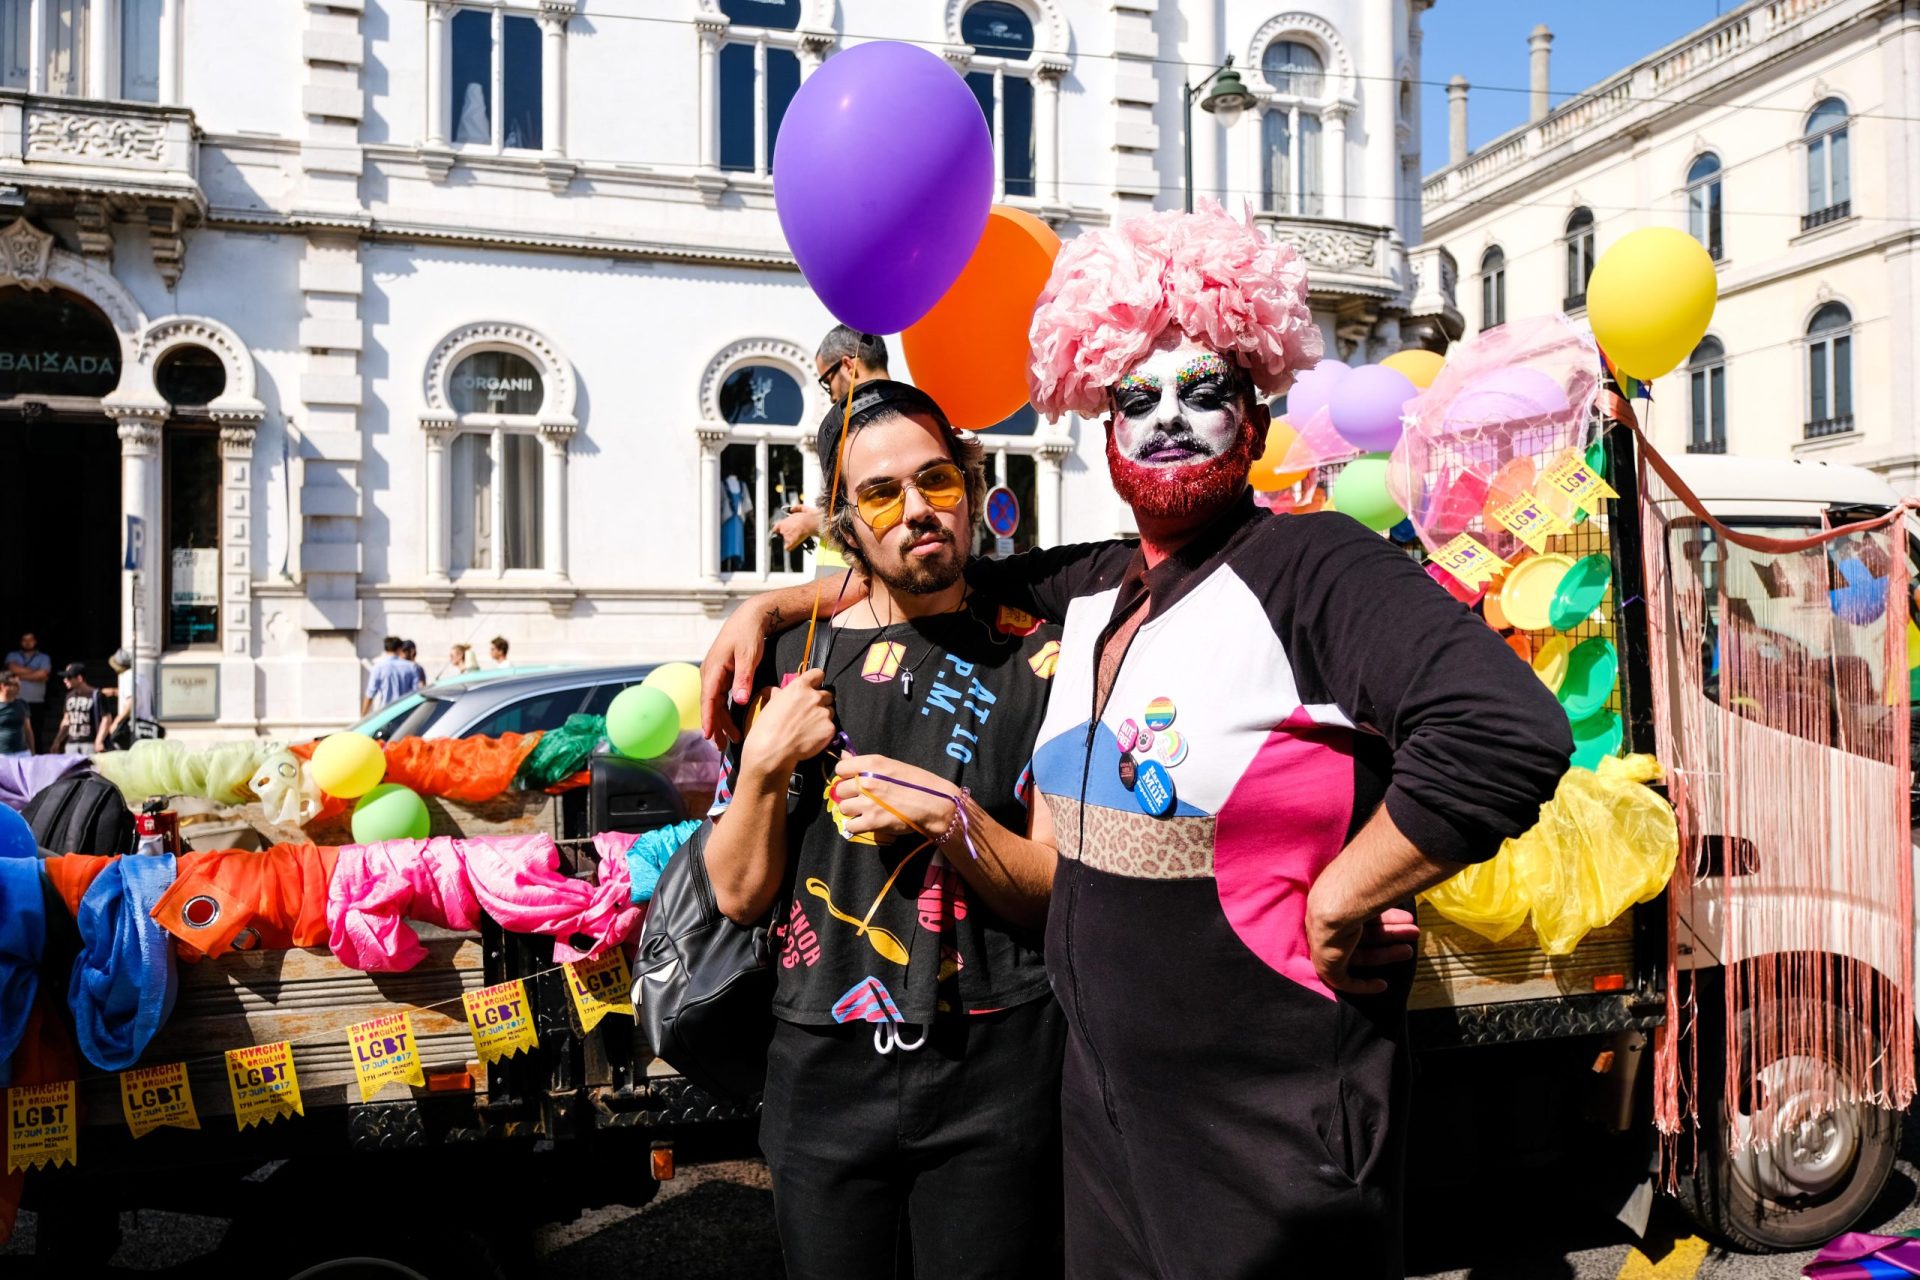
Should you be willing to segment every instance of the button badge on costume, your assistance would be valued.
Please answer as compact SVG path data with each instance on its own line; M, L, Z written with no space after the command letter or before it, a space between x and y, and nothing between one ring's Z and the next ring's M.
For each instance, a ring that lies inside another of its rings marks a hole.
M1147 728L1154 731L1160 731L1169 728L1176 718L1176 707L1172 700L1161 696L1152 700L1147 706L1144 718Z
M1156 739L1156 735L1151 729L1143 728L1138 732L1133 750L1138 754L1144 756L1152 752Z
M1173 782L1165 767L1159 761L1149 760L1138 767L1134 796L1141 809L1152 817L1164 817L1172 811L1176 802Z
M1126 719L1121 725L1116 735L1119 749L1123 753L1132 752L1138 741L1140 730L1139 725L1131 719Z
M1119 758L1118 767L1118 776L1123 785L1130 791L1134 789L1136 784L1138 769L1137 761L1131 753L1123 752Z
M1189 751L1188 739L1178 731L1169 729L1159 735L1158 742L1158 755L1167 767L1176 767L1186 759Z

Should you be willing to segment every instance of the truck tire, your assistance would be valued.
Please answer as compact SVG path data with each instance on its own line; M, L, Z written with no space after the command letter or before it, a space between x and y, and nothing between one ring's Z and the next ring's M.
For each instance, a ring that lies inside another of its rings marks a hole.
M1839 1078L1833 1062L1814 1057L1779 1058L1743 1069L1742 1096L1730 1119L1720 1055L1703 1041L1700 1058L1698 1151L1693 1171L1679 1178L1678 1197L1691 1218L1709 1234L1738 1249L1759 1253L1812 1248L1853 1227L1881 1194L1892 1171L1901 1138L1901 1113L1869 1104L1837 1101ZM1745 1130L1756 1087L1773 1091L1777 1105L1784 1089L1789 1116L1798 1118L1773 1142L1730 1153L1728 1140ZM1830 1002L1804 1011L1809 1017L1824 1016L1835 1039L1868 1034L1848 1010ZM1740 1010L1731 1029L1745 1043L1751 1043L1758 1018L1779 1016Z
M509 1273L494 1245L474 1232L417 1222L405 1227L364 1220L357 1224L349 1218L334 1222L332 1231L287 1241L283 1232L277 1245L269 1252L253 1254L256 1270L261 1258L275 1258L270 1271L259 1273L284 1276L286 1280L507 1280Z

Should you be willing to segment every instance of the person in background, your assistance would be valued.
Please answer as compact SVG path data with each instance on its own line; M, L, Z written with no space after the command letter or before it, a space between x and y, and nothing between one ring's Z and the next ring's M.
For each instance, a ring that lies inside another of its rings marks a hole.
M835 403L843 401L853 383L889 378L889 353L883 336L861 333L842 323L826 333L816 352L817 381ZM780 536L787 551L793 551L820 534L823 521L819 507L801 502L788 508L787 513L773 525L773 532ZM816 559L820 573L841 573L847 568L844 559L822 541Z
M102 726L96 737L96 748L102 751L129 747L140 735L135 728L122 737L121 729L130 723L154 722L152 689L133 675L133 657L127 649L121 647L109 659L109 666L121 679L113 689L102 689L101 696L115 700L115 709L109 723Z
M418 651L416 643L410 639L402 640L401 655L404 661L410 664L416 673L419 687L423 687L429 683L424 667L418 660Z
M458 643L451 646L449 653L448 666L440 678L444 680L456 675L479 670L480 665L470 644Z
M66 691L61 722L50 750L54 754L92 755L96 749L96 738L105 725L105 707L99 691L88 683L82 663L68 663L60 673Z
M491 639L489 653L494 666L507 666L510 648L508 640L502 636L497 636Z
M36 636L32 631L21 634L18 648L5 656L5 671L20 680L20 695L30 722L35 722L36 733L44 737L48 731L48 689L52 673L51 661L48 655L38 649Z
M378 707L385 706L413 692L421 683L417 664L408 661L402 656L403 642L399 637L389 636L383 640L384 656L376 662L370 673L362 710L363 716Z
M22 679L10 670L0 674L0 756L15 754L31 754L34 750L34 731L29 705L22 696Z

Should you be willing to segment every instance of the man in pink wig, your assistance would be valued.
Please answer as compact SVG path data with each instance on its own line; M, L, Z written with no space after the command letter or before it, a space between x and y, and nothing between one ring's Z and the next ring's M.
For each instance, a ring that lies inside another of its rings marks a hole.
M1104 417L1112 481L1133 510L1140 539L1048 549L974 566L968 577L1006 603L1064 623L1060 661L1031 769L1059 854L1045 937L1048 970L1070 1027L1063 1086L1069 1274L1087 1277L1399 1276L1408 1065L1403 1021L1412 959L1411 899L1533 824L1569 761L1571 738L1558 704L1494 633L1385 540L1340 514L1275 517L1252 503L1246 475L1269 423L1265 403L1322 354L1299 257L1208 204L1195 214L1157 213L1077 238L1061 254L1032 319L1032 401L1042 414ZM752 613L729 624L709 660L709 687L723 685L762 622Z

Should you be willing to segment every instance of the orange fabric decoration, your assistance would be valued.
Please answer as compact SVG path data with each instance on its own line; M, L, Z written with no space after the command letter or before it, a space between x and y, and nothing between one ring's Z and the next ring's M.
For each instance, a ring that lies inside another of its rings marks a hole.
M423 796L433 796L470 803L484 801L500 795L511 785L522 764L541 739L541 732L524 734L508 733L496 738L487 737L430 739L411 737L385 743L386 769L384 781L405 786Z
M109 865L118 860L118 855L91 855L69 853L42 859L42 873L54 886L67 906L70 915L77 917L80 900L93 882Z
M79 1079L80 1061L73 1035L64 1016L64 984L42 985L31 1008L24 1035L12 1059L11 1081L14 1085L25 1086ZM13 1235L25 1183L25 1170L0 1177L0 1245ZM98 859L102 866L114 859L107 857Z
M229 950L275 950L326 945L330 937L326 914L328 886L339 852L335 847L281 844L263 851L221 850L188 853L178 858L176 882L154 907L150 915L180 941L179 953L190 961Z

